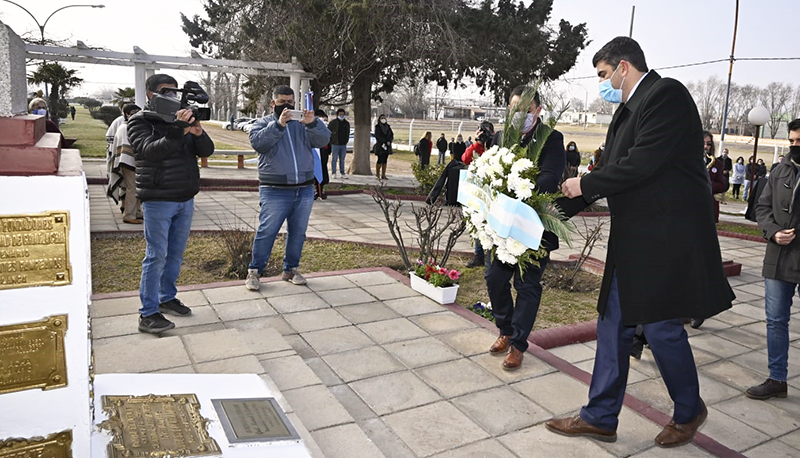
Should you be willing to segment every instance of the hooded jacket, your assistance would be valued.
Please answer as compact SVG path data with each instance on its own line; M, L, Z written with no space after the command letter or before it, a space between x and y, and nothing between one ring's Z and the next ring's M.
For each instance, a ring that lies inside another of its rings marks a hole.
M183 135L183 128L171 123L166 123L158 119L148 118L143 110L128 119L128 138L133 149L136 162L136 196L142 201L161 201L184 202L194 197L199 191L200 175L196 157L208 157L214 153L214 143L205 131L199 137L190 133Z
M314 179L314 161L312 148L321 148L327 146L331 133L323 122L316 118L310 123L305 125L298 121L289 121L284 128L273 113L254 123L249 136L251 145L258 154L258 172L260 185L273 186L294 186L312 184Z
M797 199L800 188L800 182L797 169L788 154L773 170L768 179L755 207L757 222L767 243L762 273L763 277L794 283L800 283L800 239L796 238L788 245L779 245L773 239L774 234L783 229L800 228L800 204Z

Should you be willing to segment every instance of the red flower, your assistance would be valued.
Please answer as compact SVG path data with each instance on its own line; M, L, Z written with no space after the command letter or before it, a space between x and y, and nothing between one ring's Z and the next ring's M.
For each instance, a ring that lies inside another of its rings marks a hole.
M438 270L439 275L440 274L444 274L443 275L447 273L446 269L440 267Z
M448 274L448 276L451 280L455 281L459 279L459 272L455 270L451 270Z

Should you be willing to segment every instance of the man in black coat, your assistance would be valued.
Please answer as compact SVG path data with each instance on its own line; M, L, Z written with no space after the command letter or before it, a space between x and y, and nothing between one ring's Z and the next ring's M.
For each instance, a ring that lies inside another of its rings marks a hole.
M447 141L444 133L441 133L440 137L437 141L436 146L439 152L438 158L437 165L445 164L445 157L448 150L449 145Z
M794 295L800 284L800 245L796 238L796 231L800 224L800 213L798 209L798 178L800 174L800 118L788 123L790 148L789 153L772 171L767 180L759 180L759 184L763 183L763 192L757 199L755 209L758 223L767 244L762 273L765 279L765 303L769 378L764 383L746 389L746 397L753 399L764 400L774 397L787 398L788 357L790 337L789 324Z
M590 175L566 180L561 187L565 197L557 202L569 217L598 199L607 198L612 220L604 276L598 304L597 347L588 403L576 417L549 420L545 425L549 430L566 436L587 436L607 442L615 442L619 413L622 407L629 367L629 355L636 324L641 324L663 379L675 405L672 420L654 440L661 447L673 447L689 443L708 414L700 395L697 371L682 319L686 317L706 318L730 308L734 295L722 270L720 249L713 218L710 183L703 159L703 138L701 121L691 95L681 83L648 70L643 53L637 42L627 37L617 37L600 49L592 60L600 80L600 91L605 100L621 104L614 115L606 137L604 154Z
M169 75L157 74L148 78L145 84L149 101L146 109L128 119L128 135L136 161L136 196L143 204L146 251L142 266L140 289L139 331L157 334L173 328L175 324L164 317L162 313L184 316L191 314L191 310L176 298L177 291L176 284L189 236L193 214L193 198L199 191L200 178L197 157L208 157L215 151L213 142L189 109L177 109L173 122L167 122L153 112L155 105L179 107L176 80Z
M485 274L489 298L492 304L492 314L499 332L499 336L489 350L490 355L505 356L502 366L504 370L515 370L521 366L524 353L528 346L527 339L533 327L537 316L542 294L541 278L549 260L549 252L558 248L558 238L552 232L545 232L542 237L542 246L548 251L548 255L538 260L539 265L529 265L523 276L520 272L519 266L507 264L496 258L488 262L488 267ZM566 162L566 158L562 133L553 129L546 138L538 158L539 175L536 180L536 192L545 193L556 193L561 180ZM519 110L526 115L522 128L522 137L519 143L523 147L528 146L538 138L544 138L544 130L552 129L543 123L539 116L542 110L539 94L536 93L528 110ZM509 104L512 108L517 105L527 88L521 85L511 92ZM511 290L511 280L517 292L515 303ZM512 142L507 142L505 146L510 147Z

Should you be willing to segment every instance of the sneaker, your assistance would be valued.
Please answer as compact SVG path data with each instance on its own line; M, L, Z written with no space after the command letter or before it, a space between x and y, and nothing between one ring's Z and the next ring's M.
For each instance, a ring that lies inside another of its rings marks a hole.
M138 328L140 332L159 334L168 330L175 328L175 324L167 319L160 313L158 313L146 317L140 316Z
M248 290L257 291L260 289L260 277L259 273L257 269L248 269L248 274L246 280L245 285Z
M783 398L787 398L787 382L781 382L768 378L766 381L759 385L748 388L745 393L747 397L751 399L764 400L774 397Z
M298 285L303 285L307 284L307 280L300 274L297 268L293 268L290 272L284 272L282 276L282 280L287 281L293 284Z
M336 173L332 173L330 177L332 179L337 179L337 175Z
M340 172L340 178L344 179L348 179L349 178L347 174L342 172L341 174Z
M191 314L192 310L188 307L183 304L179 299L175 298L171 300L164 302L159 305L159 311L164 314L170 314L178 316L187 316Z

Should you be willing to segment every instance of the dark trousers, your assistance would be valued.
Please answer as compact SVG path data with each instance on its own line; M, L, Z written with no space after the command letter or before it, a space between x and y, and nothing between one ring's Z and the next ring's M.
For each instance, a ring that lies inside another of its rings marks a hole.
M604 317L598 320L597 329L597 346L593 373L589 393L589 402L580 412L581 418L594 426L610 430L617 430L619 412L622 407L628 377L631 347L636 326L626 326L622 323L616 275L614 272ZM679 424L688 423L700 413L701 409L697 371L682 319L672 319L643 325L644 333L669 394L675 405L672 419Z
M523 352L527 349L528 345L527 339L532 329L536 319L541 299L542 291L541 279L544 269L549 261L549 257L539 260L540 266L531 265L526 268L524 275L520 275L519 266L506 264L495 258L492 262L486 274L486 280L489 297L492 305L492 314L501 335L510 336L510 343ZM515 305L511 292L511 286L510 281L512 277L517 294Z

